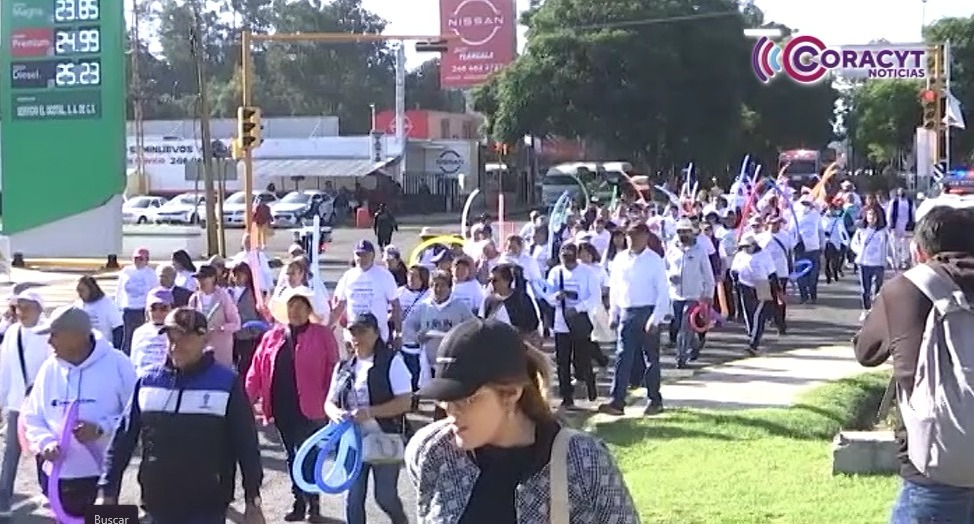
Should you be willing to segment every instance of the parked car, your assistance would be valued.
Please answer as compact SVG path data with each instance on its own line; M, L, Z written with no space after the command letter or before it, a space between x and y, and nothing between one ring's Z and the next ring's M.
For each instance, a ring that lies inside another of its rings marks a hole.
M136 196L125 201L122 207L123 224L145 224L155 221L157 211L166 203L166 199L162 197L152 196Z
M202 193L188 192L175 197L161 206L156 213L154 220L157 223L174 224L194 224L199 222L199 215L197 210L204 197Z
M294 191L288 194L271 206L271 211L274 218L273 226L278 227L297 227L303 223L299 217L308 210L310 204L314 198L319 198L321 202L318 211L323 223L332 224L336 217L333 198L323 192L315 190L305 190L303 191ZM311 223L306 220L304 222Z
M245 202L245 192L239 191L226 198L223 203L223 215L222 219L225 226L238 226L242 227L245 223L245 212L251 209L251 205ZM273 208L274 203L278 201L277 197L272 193L266 191L254 192L254 197L267 204ZM198 207L197 214L201 217L200 224L205 226L205 206L201 203Z

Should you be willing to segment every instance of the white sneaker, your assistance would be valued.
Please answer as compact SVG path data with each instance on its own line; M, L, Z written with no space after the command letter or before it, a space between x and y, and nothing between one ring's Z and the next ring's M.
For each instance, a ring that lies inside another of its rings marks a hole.
M868 311L864 310L865 311L862 311L859 317L859 321L862 322L864 321L868 314Z

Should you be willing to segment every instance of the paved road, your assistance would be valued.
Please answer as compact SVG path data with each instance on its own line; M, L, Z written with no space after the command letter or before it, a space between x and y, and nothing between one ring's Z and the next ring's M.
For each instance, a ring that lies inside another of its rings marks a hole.
M796 306L792 308L790 332L785 338L769 333L765 343L767 350L775 352L798 348L808 348L841 343L847 340L857 324L858 303L853 276L846 275L844 282L822 287L819 305ZM269 522L278 522L290 506L289 480L279 442L273 431L263 430L260 435L266 473L263 495L266 514ZM692 364L690 370L675 370L673 355L665 355L662 362L665 381L685 378L704 367L741 358L745 355L743 329L740 325L731 324L711 334L700 361ZM32 480L32 463L23 459L18 475L17 492L30 495L20 497L17 507L16 522L26 524L46 522L47 511L30 497L37 493L36 481ZM64 275L64 278L41 284L37 289L51 307L74 300L73 288L76 275ZM323 500L325 514L336 522L344 522L342 497L326 496ZM138 499L138 487L134 477L136 461L127 475L122 496L123 502L135 503ZM415 499L412 488L402 477L400 481L400 492L409 514L414 513ZM330 263L322 268L324 278L331 288L344 268ZM388 522L371 499L368 504L370 522ZM107 294L114 293L114 284L112 275L100 275L100 280ZM612 377L604 371L600 381L602 394L606 394ZM424 412L413 421L421 425L428 420L429 406L425 406ZM595 403L579 401L579 407L587 413L594 411ZM410 246L412 242L403 234L402 246ZM642 392L633 392L634 395L642 396ZM242 510L238 503L234 508Z

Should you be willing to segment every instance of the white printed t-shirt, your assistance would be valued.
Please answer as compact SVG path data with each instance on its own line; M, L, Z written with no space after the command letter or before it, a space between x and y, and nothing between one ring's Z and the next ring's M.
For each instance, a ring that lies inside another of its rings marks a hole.
M389 270L382 266L374 265L364 272L359 266L349 269L338 281L334 295L340 301L345 301L348 318L366 313L372 313L378 321L381 340L389 340L389 304L398 298L399 291L395 279ZM346 332L346 340L351 335Z
M348 400L348 408L353 410L368 408L371 404L368 383L368 373L374 365L373 357L356 358L352 372L354 377ZM392 394L398 396L412 393L412 376L401 355L397 354L390 361L389 378ZM338 381L344 365L335 366L327 398L338 405L340 398L340 388L345 385ZM364 423L360 429L365 433L372 433L381 432L375 420L373 419Z

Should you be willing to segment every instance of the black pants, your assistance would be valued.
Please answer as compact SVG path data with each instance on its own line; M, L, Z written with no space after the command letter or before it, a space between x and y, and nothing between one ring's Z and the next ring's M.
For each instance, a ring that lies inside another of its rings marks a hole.
M70 515L84 518L87 507L93 505L98 496L98 477L83 477L85 478L62 479L59 484L60 500L65 511ZM41 485L43 494L50 497L47 488L48 479L46 474L40 473L43 477Z
M772 290L777 298L773 305L773 320L780 334L784 334L787 330L787 289L789 278L779 278Z
M245 378L250 368L258 341L258 339L235 339L233 343L233 354L237 369L240 376Z
M843 266L843 251L830 242L827 242L824 252L824 271L827 284L838 280Z
M574 368L574 376L585 382L588 386L591 393L595 388L594 374L592 368L592 357L589 347L585 344L586 340L577 335L569 333L555 333L555 342L556 362L559 393L562 399L568 401L573 400L574 392L572 377L572 372Z
M322 426L317 423L299 416L296 420L276 420L275 425L279 433L287 458L288 473L292 470L297 449L301 446L304 441ZM300 509L319 505L319 494L304 493L292 479L291 491L295 499L295 506ZM309 455L302 466L302 472L306 479L314 478L315 457Z
M220 512L204 513L188 516L179 516L177 517L166 515L149 514L152 524L225 524L226 520L226 510Z
M744 319L744 323L746 327L749 341L749 346L754 349L758 348L763 336L771 303L759 300L755 288L743 284L739 284L738 288L740 295L740 304L743 311Z
M733 279L729 270L725 272L724 278L720 284L722 287L727 304L727 311L721 311L727 320L735 320L740 321L741 319L739 308L737 306L739 301L736 295L736 291ZM714 303L720 304L720 302L718 301Z
M130 355L132 339L132 335L136 329L146 322L146 313L144 309L123 309L122 313L123 319L123 326L124 330L122 346L119 349L127 355Z

